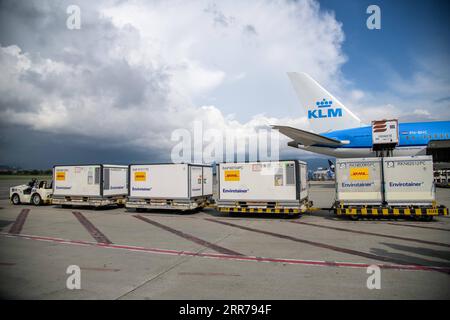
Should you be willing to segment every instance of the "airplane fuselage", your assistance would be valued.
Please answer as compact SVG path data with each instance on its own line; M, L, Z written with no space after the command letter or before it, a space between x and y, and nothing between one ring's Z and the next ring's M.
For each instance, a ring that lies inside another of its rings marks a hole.
M424 155L429 141L434 140L450 140L450 121L440 121L436 122L399 123L399 143L393 152L394 156ZM362 157L374 157L375 153L372 149L372 131L371 126L366 126L362 127L354 128L344 130L340 130L320 134L323 136L342 141L349 142L343 146L333 147L317 145L305 146L298 146L302 149L313 152L341 158Z

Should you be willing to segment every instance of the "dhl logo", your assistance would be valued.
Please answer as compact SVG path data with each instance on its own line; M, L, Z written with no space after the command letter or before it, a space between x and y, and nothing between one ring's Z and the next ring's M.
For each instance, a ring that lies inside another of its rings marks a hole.
M65 181L65 172L56 172L56 180L59 181Z
M135 172L134 175L134 181L146 181L147 179L147 177L146 172Z
M240 171L238 170L226 170L224 173L225 181L240 181Z
M351 168L350 171L350 180L368 180L369 178L369 168L365 167L366 168Z

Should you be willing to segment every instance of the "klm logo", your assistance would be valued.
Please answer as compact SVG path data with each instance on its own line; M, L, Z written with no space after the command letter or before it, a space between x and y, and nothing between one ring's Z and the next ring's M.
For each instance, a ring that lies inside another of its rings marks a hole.
M332 108L332 100L328 101L325 98L321 101L316 102L317 109L309 110L308 111L308 119L316 118L331 118L342 117L342 109L340 108Z

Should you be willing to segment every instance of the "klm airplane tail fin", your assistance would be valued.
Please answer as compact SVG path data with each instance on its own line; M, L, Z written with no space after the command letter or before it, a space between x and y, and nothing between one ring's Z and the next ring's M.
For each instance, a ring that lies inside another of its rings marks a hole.
M325 133L330 131L347 129L361 126L361 120L306 73L288 72L288 76L300 101L301 106L307 111L307 115L311 129L317 133Z

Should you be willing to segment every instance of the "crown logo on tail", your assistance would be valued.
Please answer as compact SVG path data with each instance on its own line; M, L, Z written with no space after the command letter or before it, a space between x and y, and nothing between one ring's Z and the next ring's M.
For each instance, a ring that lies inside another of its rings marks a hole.
M318 101L316 102L316 106L319 108L324 108L331 107L333 102L331 101L332 100L328 101L325 99L321 100L323 101Z

